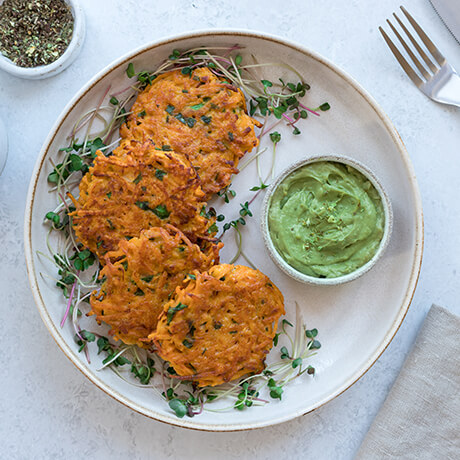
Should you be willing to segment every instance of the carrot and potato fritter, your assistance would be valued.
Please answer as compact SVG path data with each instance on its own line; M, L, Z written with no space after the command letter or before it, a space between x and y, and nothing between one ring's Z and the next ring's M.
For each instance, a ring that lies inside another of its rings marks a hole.
M196 279L187 280L185 286L177 289L174 297L166 304L158 322L157 330L148 337L156 346L158 354L172 366L178 375L194 381L200 386L213 386L233 380L249 373L257 373L263 371L265 358L272 346L279 317L285 313L283 296L270 279L259 271L247 267L223 264L214 266L206 273L195 273Z
M80 242L98 256L103 266L101 271L102 287L90 295L91 315L110 326L112 335L126 344L155 348L159 356L170 363L180 378L194 381L199 386L216 385L264 370L266 356L272 347L279 317L285 313L283 295L265 274L247 267L218 264L222 243L215 244L215 213L206 213L206 201L215 193L228 186L242 156L258 144L253 127L260 125L247 114L243 93L204 67L186 71L176 70L161 75L137 97L127 121L120 129L122 141L109 157L98 152L93 165L80 183L80 195L72 216L75 233Z
M193 242L208 241L214 236L214 217L209 217L202 211L205 204L199 179L195 170L185 157L175 156L170 153L155 149L152 143L147 142L132 147L128 153L106 157L100 151L89 171L83 178L80 184L80 195L72 216L74 228L77 238L103 261L103 257L106 252L116 250L120 241L138 236L142 230L155 226L163 226L168 222L183 231Z
M156 329L158 318L170 296L189 274L195 270L206 270L218 262L218 252L223 244L213 245L205 255L199 247L188 240L184 234L169 224L164 228L154 227L142 232L139 238L121 241L118 250L107 253L105 257L106 263L100 274L104 281L100 292L95 291L91 297L92 310L90 314L95 315L98 322L103 321L109 325L114 336L127 344L145 345L144 339Z
M158 76L137 98L131 110L127 123L122 125L120 132L124 144L151 139L158 148L170 149L177 154L186 155L197 170L207 199L231 183L231 175L238 172L237 167L240 158L259 143L255 135L254 126L260 126L259 122L250 117L246 112L245 98L242 92L216 76L207 68L198 68L185 74L180 70L172 71Z

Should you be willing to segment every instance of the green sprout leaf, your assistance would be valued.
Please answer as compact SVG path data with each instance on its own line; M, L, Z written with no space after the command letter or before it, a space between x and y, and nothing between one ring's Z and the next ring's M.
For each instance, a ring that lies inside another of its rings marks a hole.
M87 149L89 146L92 157L94 158L96 157L96 153L99 149L100 150L106 146L103 142L101 138L97 138L87 144Z
M78 253L78 258L83 261L87 259L91 256L91 252L87 249L84 250Z
M57 165L56 166L53 171L49 174L47 179L49 183L57 184L61 177L61 180L64 180L68 178L70 174L70 171L61 163Z
M280 351L281 353L281 359L284 359L289 358L289 352L285 346L283 346Z
M249 208L249 203L247 200L244 204L240 204L241 209L240 210L239 212L242 217L247 216L252 217L253 215Z
M107 351L110 347L110 345L109 340L105 337L101 337L97 340L98 354L99 354L103 351Z
M176 399L171 399L168 403L170 408L174 411L177 417L182 418L186 415L188 411L187 408L186 404L183 400L175 398Z
M127 73L128 78L130 78L134 77L135 73L134 67L133 63L129 63L129 64L126 70L126 75Z
M261 185L259 186L255 186L250 189L250 191L255 191L262 190L268 187L268 185L261 183Z
M147 358L147 365L131 364L131 373L144 385L148 385L152 376L153 376L156 371L155 369L153 360L151 358Z
M281 119L282 115L287 111L287 106L280 106L273 108L273 113L277 119Z
M139 72L137 76L139 82L143 83L148 85L152 83L152 82L156 77L156 75L151 75L149 72L145 71L141 71L143 72Z
M316 328L311 330L306 330L305 333L307 338L315 338L317 336L318 332L318 331Z
M261 80L262 85L263 83L264 88L272 87L273 85L273 83L271 81L267 80Z
M47 218L45 219L51 220L56 227L59 226L60 222L60 218L58 214L54 212L48 212L45 217Z
M218 227L217 226L214 222L208 229L207 231L209 234L214 233L218 231Z
M314 350L312 349L317 349L321 348L321 344L318 340L314 340L310 348L310 349Z
M114 362L118 365L132 364L131 363L131 361L127 358L123 356L119 356Z
M181 54L179 50L175 49L174 49L172 53L169 57L170 60L175 60L180 57L180 53Z
M84 339L89 342L94 342L95 340L95 334L92 333L85 330L81 330L80 332L80 336Z
M270 395L273 399L277 399L281 400L282 394L283 394L283 390L281 386L278 386L273 378L270 378L267 384L268 387L270 391Z
M70 168L68 168L72 171L78 171L82 169L83 167L83 161L80 156L75 154L71 154L69 157L70 163Z
M281 134L279 132L275 131L275 132L270 133L270 136L269 134L271 140L275 145L280 142L281 138Z

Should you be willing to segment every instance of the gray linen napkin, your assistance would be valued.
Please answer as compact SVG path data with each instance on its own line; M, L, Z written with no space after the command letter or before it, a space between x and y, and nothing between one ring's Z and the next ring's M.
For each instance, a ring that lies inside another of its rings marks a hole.
M460 459L460 318L441 307L433 305L429 312L415 343L394 385L365 438L356 458L360 460L393 458L404 459Z

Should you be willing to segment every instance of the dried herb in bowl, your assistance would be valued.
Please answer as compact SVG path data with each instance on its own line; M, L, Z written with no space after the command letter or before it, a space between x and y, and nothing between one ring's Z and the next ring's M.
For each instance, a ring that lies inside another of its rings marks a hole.
M18 66L23 67L35 67L50 64L59 58L65 51L70 43L73 32L74 19L70 7L62 0L5 0L0 6L0 52Z

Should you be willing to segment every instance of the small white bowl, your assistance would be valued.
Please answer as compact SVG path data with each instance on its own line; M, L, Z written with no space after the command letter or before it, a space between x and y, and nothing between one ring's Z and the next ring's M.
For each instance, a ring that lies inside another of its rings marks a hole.
M267 190L262 206L261 221L261 226L264 242L271 258L280 269L288 275L300 282L319 285L337 285L351 281L361 276L373 267L384 251L389 241L393 223L393 216L391 204L387 194L375 174L361 163L349 157L337 155L317 155L295 163L283 171L270 186ZM383 205L385 221L384 232L378 249L374 256L365 264L351 273L339 277L331 278L320 278L307 275L294 268L286 262L278 252L272 241L269 230L268 215L272 197L279 184L296 170L306 165L320 161L328 161L342 163L351 166L360 172L372 183L379 194Z
M0 69L1 69L17 77L27 79L41 79L54 76L62 71L70 65L75 59L79 52L85 36L85 19L83 11L78 0L63 0L70 6L74 20L74 25L72 38L65 52L55 61L48 65L33 67L22 67L18 66L0 52ZM4 1L0 0L0 5Z

